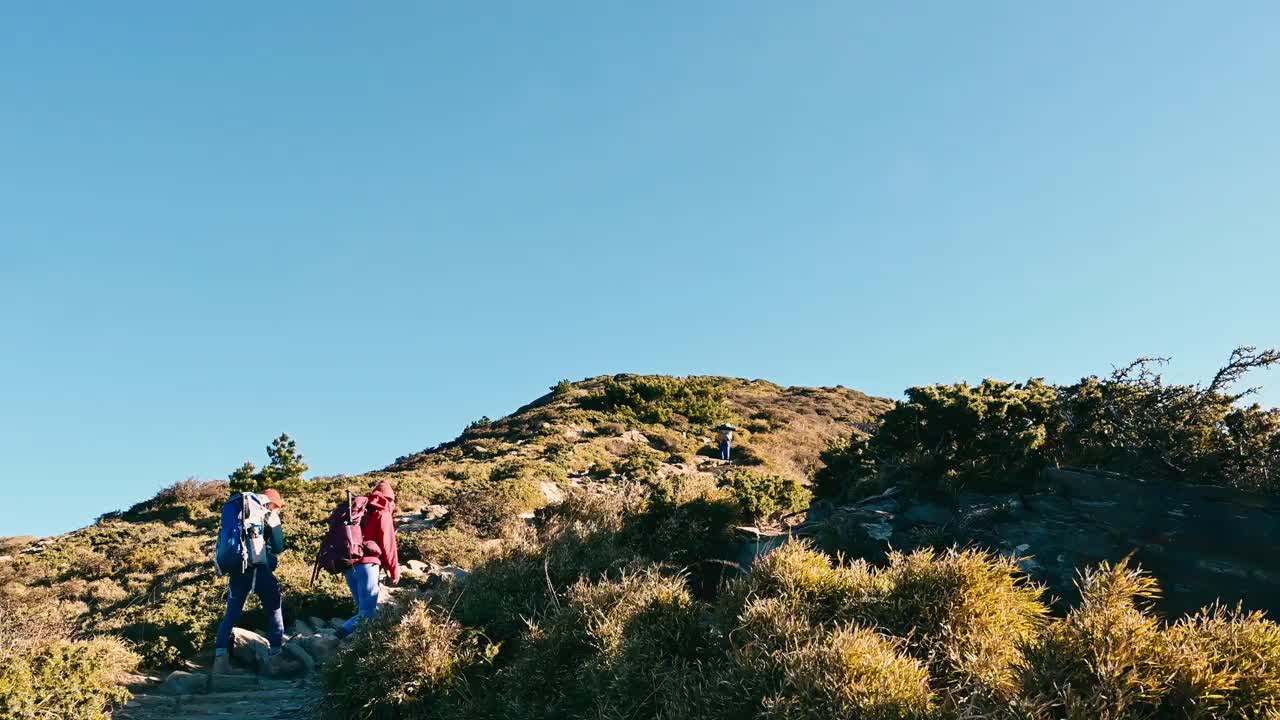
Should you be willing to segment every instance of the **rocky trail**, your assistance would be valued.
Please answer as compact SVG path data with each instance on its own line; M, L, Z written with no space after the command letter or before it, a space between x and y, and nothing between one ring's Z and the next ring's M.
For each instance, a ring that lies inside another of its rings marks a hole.
M283 652L270 657L268 642L262 635L243 628L234 628L230 651L233 673L213 673L211 654L206 654L189 662L187 670L176 670L163 677L141 677L130 687L134 697L111 715L116 720L262 720L311 718L322 694L318 670L337 653L340 643L337 633L345 618L312 618L298 619L288 627ZM466 574L460 568L436 566L411 560L401 571L411 581L406 588L385 588L379 605L404 603L413 597L429 596L432 591L427 587L461 580Z

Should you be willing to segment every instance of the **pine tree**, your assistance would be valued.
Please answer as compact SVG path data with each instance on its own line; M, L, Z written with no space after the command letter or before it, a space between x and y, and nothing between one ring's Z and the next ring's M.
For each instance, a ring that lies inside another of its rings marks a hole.
M286 434L279 435L267 448L269 463L261 473L263 488L271 487L283 492L298 491L302 489L302 476L308 469L302 455L298 452L296 442Z
M253 462L248 461L229 474L230 489L233 493L250 492L256 492L261 489L262 474L257 472Z

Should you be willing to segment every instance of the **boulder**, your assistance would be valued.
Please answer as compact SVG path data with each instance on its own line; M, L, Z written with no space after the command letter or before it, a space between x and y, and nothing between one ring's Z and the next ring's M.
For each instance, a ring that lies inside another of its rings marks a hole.
M564 490L556 483L544 480L539 483L540 489L544 497L548 504L558 504L564 501L566 494Z
M272 659L276 660L282 657L292 661L300 668L300 672L294 672L288 675L276 672L274 668L272 674L279 677L288 676L294 676L298 674L309 674L315 670L316 662L302 644L298 642L289 642L284 646L281 653ZM279 666L283 671L288 666L279 662Z
M314 633L326 625L326 621L323 619L315 616L307 617L307 623L313 630Z
M406 565L410 571L417 573L427 574L431 568L429 564L420 560L414 559L408 561Z
M317 635L303 639L298 642L311 658L316 666L324 665L337 653L340 643L336 637L320 635Z
M302 619L298 619L289 627L289 636L301 636L313 634L315 631L314 626L306 620Z
M336 631L340 631L344 626L346 622L347 618L331 618L328 622L330 628Z
M205 691L207 684L207 678L198 676L192 673L178 670L170 673L154 691L156 694L172 696L192 694Z
M430 585L433 589L445 586L464 583L469 573L461 567L450 565L448 566L438 567L433 569L430 576Z
M269 643L265 638L257 633L241 628L233 628L229 653L234 661L242 666L250 668L256 671L260 671L267 667L270 651Z

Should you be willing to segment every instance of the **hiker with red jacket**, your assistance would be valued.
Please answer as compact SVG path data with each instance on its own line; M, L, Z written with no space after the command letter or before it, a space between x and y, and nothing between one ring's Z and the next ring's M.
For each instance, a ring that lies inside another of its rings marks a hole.
M372 619L376 612L381 589L380 570L386 570L391 585L398 584L400 577L396 536L394 522L395 494L389 482L384 480L379 482L368 496L363 517L359 523L363 539L363 556L343 573L359 613L347 621L339 632L339 637L350 635L360 621Z

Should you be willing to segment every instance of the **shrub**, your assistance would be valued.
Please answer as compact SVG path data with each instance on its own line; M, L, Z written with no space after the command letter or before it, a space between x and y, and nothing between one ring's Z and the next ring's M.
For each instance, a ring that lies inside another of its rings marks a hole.
M793 653L779 659L784 680L783 690L764 702L770 716L787 720L824 720L835 717L854 717L863 720L906 720L930 718L936 715L927 671L915 660L900 653L901 641L886 637L871 630L854 626L837 630L801 647Z
M49 717L64 720L93 720L106 719L109 706L127 701L129 694L122 685L124 676L137 668L139 658L118 640L101 638L95 640L75 642L60 640L40 644L21 652L0 650L0 716L10 720L44 720Z
M1184 618L1168 629L1162 639L1159 660L1163 677L1167 678L1167 690L1162 703L1163 714L1188 720L1265 718L1280 716L1280 626L1263 618L1261 613L1247 613L1242 610L1213 606L1189 618Z
M1105 563L1082 574L1078 582L1082 601L1063 621L1051 625L1041 641L1028 648L1021 665L1022 700L1027 714L1036 718L1065 718L1069 720L1121 720L1148 715L1164 690L1165 681L1160 666L1159 621L1145 612L1143 605L1158 597L1159 589L1154 580L1140 571L1129 567L1127 560L1113 565Z
M663 461L663 455L640 443L633 443L627 449L623 461L617 465L617 470L629 477L637 480L655 477Z
M323 716L336 719L413 718L434 716L435 704L451 689L463 682L465 674L488 657L475 634L465 631L459 624L419 601L402 612L386 611L364 629L325 667L324 677L327 693L321 709Z
M484 490L465 493L455 499L447 517L449 526L480 537L493 538L509 533L521 522L517 515L544 505L546 501L538 484L528 480L504 480Z
M1280 489L1280 410L1235 405L1253 390L1233 394L1228 388L1251 370L1280 364L1280 350L1237 349L1208 386L1168 384L1152 369L1164 359L1142 358L1104 378L1088 377L1071 386L1052 386L1037 378L1018 384L987 379L974 388L964 383L910 388L869 437L855 435L828 448L815 481L821 495L832 497L862 494L874 484L903 483L924 492L954 493L967 486L1004 489L1026 485L1042 468L1063 464L1101 468L1151 478L1187 481L1275 491Z
M584 399L584 406L595 407L650 423L661 424L670 423L680 416L693 423L706 425L728 418L729 412L724 400L725 390L721 381L711 377L627 376L620 375L606 380L602 392Z
M758 521L772 519L779 515L799 511L808 507L813 493L793 478L744 470L734 470L722 476L722 482L730 491L739 504L745 517Z
M152 502L158 505L182 505L207 506L225 501L229 494L229 482L220 480L202 480L192 477L175 483L159 491Z
M418 532L400 534L398 539L401 556L405 561L415 559L445 565L454 565L466 568L471 568L480 563L492 553L481 540L455 527L440 529L431 529Z
M651 565L639 567L614 581L579 581L567 590L563 607L550 613L536 625L504 678L509 685L503 717L656 717L699 701L705 690L697 679L709 644L706 629L701 622L701 607L691 596L683 581Z
M852 614L909 641L909 652L929 666L936 679L964 695L973 694L975 702L1007 699L1014 689L1017 668L1022 659L1021 648L1038 638L1046 623L1048 611L1042 600L1043 588L1028 581L1012 558L970 549L944 551L920 550L910 554L890 553L888 567L876 573L889 589L881 602L852 604Z

